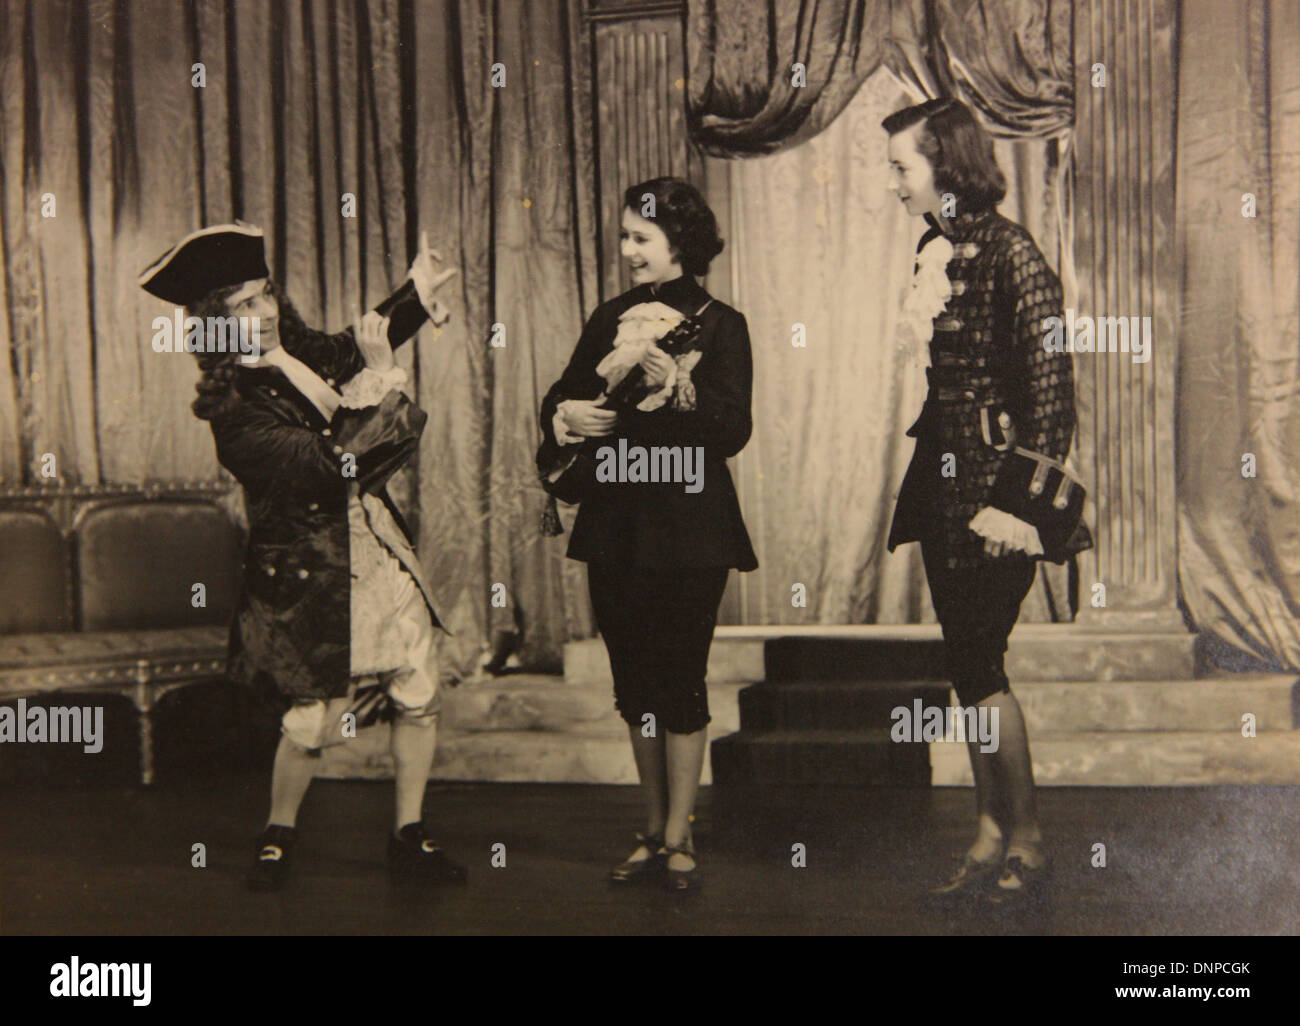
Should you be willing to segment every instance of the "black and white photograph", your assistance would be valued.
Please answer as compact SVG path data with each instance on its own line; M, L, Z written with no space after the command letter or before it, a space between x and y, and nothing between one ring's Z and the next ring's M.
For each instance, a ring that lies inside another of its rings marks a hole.
M338 937L344 959L412 959L418 937L899 937L879 958L912 959L908 938L955 941L947 960L1062 960L1070 937L1096 962L1058 972L1111 1007L1163 997L1241 1010L1282 990L1242 944L1300 935L1300 0L0 0L0 938L143 939L139 959L66 944L4 987L56 1007L166 1006L163 961L206 937L207 960L235 959L234 938ZM383 956L354 939L408 937Z

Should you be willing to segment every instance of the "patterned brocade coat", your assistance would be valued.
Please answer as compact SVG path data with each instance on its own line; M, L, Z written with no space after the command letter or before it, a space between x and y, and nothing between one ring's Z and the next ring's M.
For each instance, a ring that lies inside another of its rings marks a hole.
M930 348L929 390L921 415L907 433L918 440L898 497L887 548L926 537L942 545L948 568L973 567L984 563L983 540L967 526L980 508L989 505L994 483L1006 454L995 447L999 413L1011 415L1018 446L1062 461L1069 450L1076 421L1072 355L1044 350L1044 317L1063 317L1061 284L1026 229L991 210L959 215L948 237L955 251L946 271L953 291L944 311L935 318ZM918 250L941 232L929 215L930 230L922 237ZM943 474L946 453L955 457L955 475Z
M427 415L399 391L390 391L378 405L360 409L340 407L330 421L275 368L239 368L236 384L241 401L232 412L211 421L219 460L242 484L250 530L230 642L230 676L283 706L295 699L325 699L346 696L351 677L351 572L348 486L381 499L408 540L411 533L386 491L386 481L416 453ZM310 330L282 341L286 350L338 390L365 367L351 327L334 335ZM378 308L392 317L390 336L395 347L411 337L427 317L410 282ZM405 564L425 597L434 626L440 626L430 589L417 564ZM343 455L355 456L355 477L343 474Z

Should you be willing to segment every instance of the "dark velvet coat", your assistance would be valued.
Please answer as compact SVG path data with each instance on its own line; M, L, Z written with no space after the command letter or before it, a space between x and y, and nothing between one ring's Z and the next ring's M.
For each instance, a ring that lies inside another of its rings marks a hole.
M702 355L691 373L696 395L696 409L676 410L671 401L656 411L621 413L614 433L600 441L617 449L621 437L631 446L701 446L704 451L702 491L688 494L681 483L600 483L579 509L567 555L576 560L664 570L695 567L729 567L747 571L758 567L725 459L741 451L751 435L752 358L746 319L734 309L715 300L703 317L698 347ZM606 385L595 368L613 347L621 314L638 303L661 302L690 317L711 298L691 277L684 275L657 288L641 285L599 306L589 319L563 375L548 392L541 406L541 429L546 440L554 444L553 415L563 399L595 399Z
M1063 315L1061 285L1027 230L992 210L958 216L949 237L955 251L946 271L954 291L943 313L936 317L930 347L929 391L920 417L907 433L918 441L898 497L888 547L929 536L944 547L944 560L950 568L978 566L984 559L983 540L967 526L978 510L989 504L997 474L1007 454L995 447L998 413L1010 413L1018 446L1062 461L1068 452L1075 426L1074 382L1071 354L1045 351L1043 318ZM955 476L943 475L944 455L955 456ZM930 217L930 227L917 250L941 232ZM995 428L986 438L985 420Z
M284 707L293 699L324 699L346 695L351 675L350 638L351 571L347 488L352 481L383 501L409 539L409 530L386 492L385 483L415 453L427 417L401 393L391 391L378 406L357 410L340 407L329 421L275 368L239 368L235 382L240 400L232 411L210 421L219 460L243 485L250 530L230 644L230 674L237 681L257 687ZM282 340L286 350L338 390L365 367L351 327L334 335L310 330ZM412 336L427 317L409 283L380 308L391 314L390 338L396 346ZM440 625L429 588L416 567L412 571L426 599L435 625ZM343 455L355 456L355 476L345 476Z

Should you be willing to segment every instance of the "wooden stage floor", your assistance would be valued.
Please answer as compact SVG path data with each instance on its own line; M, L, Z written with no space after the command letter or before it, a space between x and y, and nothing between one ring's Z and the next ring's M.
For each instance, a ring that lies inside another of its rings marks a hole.
M736 812L704 789L696 826L707 888L683 900L652 889L616 890L602 880L606 869L625 855L640 818L637 789L607 786L488 784L432 785L425 816L448 850L471 867L468 887L433 889L390 886L382 866L393 792L386 783L316 781L303 809L294 878L285 894L268 897L247 893L241 879L266 802L267 775L242 773L163 783L148 791L126 785L26 788L7 783L0 835L0 932L8 935L221 934L927 934L1006 933L1150 935L1191 933L1297 934L1300 922L1300 788L1116 789L1047 789L1039 791L1040 813L1057 869L1056 897L1041 914L1025 916L936 912L921 907L916 896L941 875L974 826L973 792L965 789L857 794L833 790L753 799ZM191 845L206 844L208 868L191 867ZM806 845L807 868L791 868L793 844ZM490 868L491 848L506 845L506 868ZM1093 845L1106 845L1107 868L1091 866Z

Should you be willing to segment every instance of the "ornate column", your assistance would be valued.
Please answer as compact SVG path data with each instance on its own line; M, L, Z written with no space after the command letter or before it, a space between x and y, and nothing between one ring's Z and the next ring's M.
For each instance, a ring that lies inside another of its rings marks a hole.
M1076 234L1074 246L1078 279L1078 316L1150 319L1152 345L1147 362L1137 362L1131 352L1075 352L1079 419L1076 452L1091 497L1087 516L1097 546L1080 561L1080 623L1100 630L1183 634L1176 644L1190 659L1190 642L1177 606L1174 397L1177 350L1178 269L1174 257L1174 133L1176 0L1076 0L1074 18L1076 121ZM1095 583L1105 585L1105 607L1092 606Z

